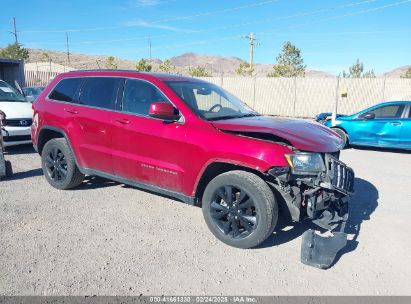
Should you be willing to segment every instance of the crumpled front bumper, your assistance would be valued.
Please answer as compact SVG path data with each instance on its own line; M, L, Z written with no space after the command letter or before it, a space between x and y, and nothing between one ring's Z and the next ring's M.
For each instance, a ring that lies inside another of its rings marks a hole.
M323 154L326 171L310 176L293 174L290 169L285 168L281 169L277 168L269 170L269 175L274 177L275 181L272 185L280 192L286 203L292 219L296 221L300 221L308 219L321 228L329 231L332 236L326 237L322 237L312 229L307 230L303 235L301 251L301 261L305 264L319 268L325 269L331 266L337 254L346 244L347 240L347 236L344 232L349 213L349 198L354 192L354 182L355 178L354 171L336 157L330 154Z

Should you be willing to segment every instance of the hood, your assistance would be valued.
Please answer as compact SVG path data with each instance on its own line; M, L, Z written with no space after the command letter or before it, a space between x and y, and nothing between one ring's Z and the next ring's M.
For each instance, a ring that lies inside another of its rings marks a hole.
M32 104L28 102L8 102L0 101L0 110L2 110L6 115L6 119L27 118L32 118L33 116Z
M245 133L251 137L252 133L261 134L269 134L273 136L287 141L296 148L303 151L318 152L335 152L339 150L343 147L343 141L335 132L320 124L303 120L295 119L276 118L263 116L258 116L254 117L240 118L226 120L214 121L212 122L215 127L220 130L238 133Z

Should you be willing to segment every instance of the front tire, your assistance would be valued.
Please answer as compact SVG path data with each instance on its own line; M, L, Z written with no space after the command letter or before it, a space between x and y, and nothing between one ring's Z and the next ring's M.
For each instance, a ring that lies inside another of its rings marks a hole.
M55 138L47 142L44 147L41 154L43 172L47 181L55 188L62 190L73 188L81 184L84 179L84 175L79 170L75 162L74 156L69 147L66 140L63 138Z
M242 171L231 171L222 174L214 178L207 186L204 193L202 203L202 209L206 224L214 235L221 241L230 246L241 248L252 248L257 246L266 240L273 232L277 222L278 216L278 207L273 193L265 181L253 173Z

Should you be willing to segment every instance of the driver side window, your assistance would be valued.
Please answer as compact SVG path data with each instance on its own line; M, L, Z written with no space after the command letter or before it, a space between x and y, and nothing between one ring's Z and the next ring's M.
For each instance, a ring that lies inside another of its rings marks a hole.
M153 85L145 81L134 79L127 79L124 87L122 107L123 112L126 112L139 115L148 116L149 112L150 106L153 102L169 102L162 92Z
M391 105L387 106L383 106L372 110L366 113L371 113L375 114L375 119L397 118L401 118L404 109L404 105Z

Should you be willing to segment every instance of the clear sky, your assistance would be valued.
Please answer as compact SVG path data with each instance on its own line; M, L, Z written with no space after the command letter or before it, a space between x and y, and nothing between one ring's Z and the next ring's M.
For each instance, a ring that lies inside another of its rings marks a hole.
M152 57L164 59L187 52L238 57L248 61L249 55L248 41L243 37L253 31L258 39L254 60L258 63L274 63L284 41L289 40L302 50L303 58L309 69L323 70L335 74L347 68L358 58L363 61L366 69L374 69L378 74L403 65L411 64L411 0L210 0L206 1L184 0L78 0L63 1L49 0L14 1L0 0L0 47L14 41L14 36L9 33L12 28L12 17L16 16L19 41L26 47L66 51L66 30L69 38L71 52L106 55L135 60L149 57L149 35L152 43Z

